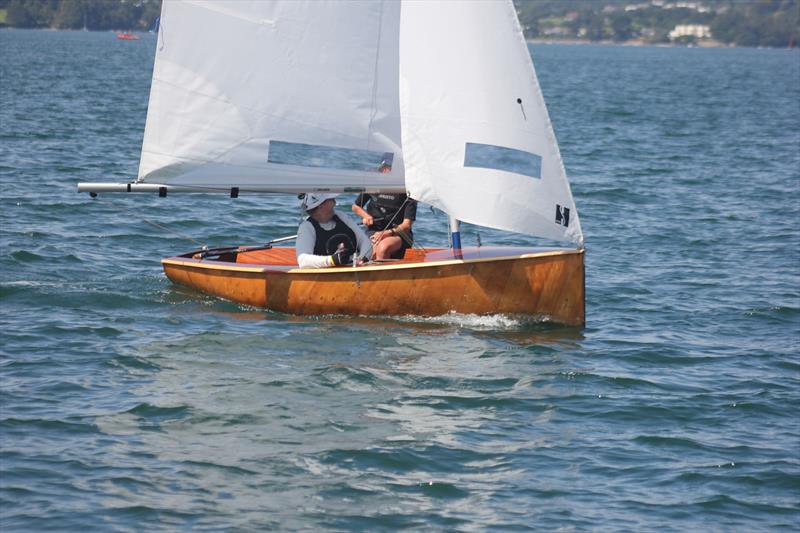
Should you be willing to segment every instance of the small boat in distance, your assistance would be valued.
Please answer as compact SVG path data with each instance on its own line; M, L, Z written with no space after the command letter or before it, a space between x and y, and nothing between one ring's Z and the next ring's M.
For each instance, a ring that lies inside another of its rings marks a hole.
M117 39L124 40L140 40L139 36L135 34L127 32L118 32L116 35Z
M319 269L299 269L294 248L275 246L282 238L256 247L205 248L162 260L164 271L173 282L237 302L291 314L400 315L434 316L449 313L526 315L578 327L585 324L584 251L580 222L534 67L512 1L390 0L323 2L308 0L279 0L235 3L222 0L201 1L164 1L138 178L130 183L78 183L79 192L157 192L161 197L180 192L215 192L227 194L284 193L292 203L297 193L405 193L446 213L450 223L450 248L408 249L401 260ZM568 248L461 246L460 221L570 244Z

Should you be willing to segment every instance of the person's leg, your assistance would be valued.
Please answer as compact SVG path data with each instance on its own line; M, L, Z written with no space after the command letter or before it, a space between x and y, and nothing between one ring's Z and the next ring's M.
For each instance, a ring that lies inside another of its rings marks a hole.
M398 236L388 236L375 245L375 259L388 259L397 251L402 247L402 239Z
M401 237L401 246L395 251L390 255L390 258L395 259L404 259L406 250L410 248L407 242Z

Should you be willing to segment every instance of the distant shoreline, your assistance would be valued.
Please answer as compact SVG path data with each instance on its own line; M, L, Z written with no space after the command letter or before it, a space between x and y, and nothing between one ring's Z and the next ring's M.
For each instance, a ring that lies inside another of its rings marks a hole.
M599 41L593 41L577 39L552 39L535 38L526 40L526 44L545 45L604 45L634 47L641 47L648 46L666 48L757 48L782 50L787 49L800 49L799 47L740 46L732 44L727 44L714 40L700 41L694 44L653 43L640 40L618 41L605 40ZM139 33L144 34L153 33L145 29L126 30L112 29L83 29L49 28L24 28L5 25L0 22L0 30L39 31L95 32L97 33L126 31L130 33Z
M717 41L701 41L696 44L690 45L684 45L668 43L656 43L637 40L622 41L622 42L606 40L602 41L593 41L577 39L549 39L535 38L533 39L526 39L527 44L538 44L551 45L555 44L574 45L602 45L625 46L632 46L636 47L647 46L671 48L686 48L690 47L701 48L745 48L727 44Z

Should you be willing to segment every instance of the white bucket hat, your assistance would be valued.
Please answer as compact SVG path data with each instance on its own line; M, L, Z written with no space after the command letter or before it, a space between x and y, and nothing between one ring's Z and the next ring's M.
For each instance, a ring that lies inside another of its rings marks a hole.
M305 193L302 197L300 203L300 208L307 212L315 208L327 200L336 198L339 194L329 193Z

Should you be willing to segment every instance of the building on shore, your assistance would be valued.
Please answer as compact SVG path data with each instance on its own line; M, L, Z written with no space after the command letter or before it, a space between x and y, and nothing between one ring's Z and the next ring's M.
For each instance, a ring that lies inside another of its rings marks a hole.
M712 36L708 25L690 24L685 24L681 25L676 25L674 29L668 33L669 39L673 41L685 37L698 39L711 39Z

